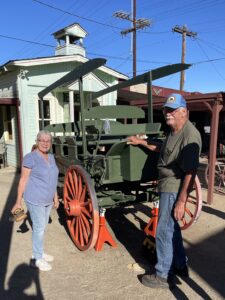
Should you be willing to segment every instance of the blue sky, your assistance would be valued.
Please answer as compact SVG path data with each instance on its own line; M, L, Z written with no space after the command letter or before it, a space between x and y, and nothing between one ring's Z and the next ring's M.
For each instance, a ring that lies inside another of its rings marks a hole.
M131 77L133 67L132 62L131 33L123 37L120 30L128 29L132 25L130 21L120 19L113 17L114 13L121 10L127 12L132 12L132 0L115 1L103 0L23 0L19 1L11 0L1 2L0 35L0 66L10 60L33 58L54 55L55 42L52 33L73 23L78 23L89 33L84 42L88 58L103 57L107 59L107 66L117 70ZM210 92L225 91L225 0L136 0L137 6L137 18L145 18L153 21L151 26L137 32L137 75L167 64L179 63L181 59L181 34L175 33L171 30L177 25L181 26L186 25L189 30L197 33L196 38L186 37L186 62L194 64L186 73L184 89L188 91ZM172 88L179 89L179 74L175 74L153 82L153 84Z

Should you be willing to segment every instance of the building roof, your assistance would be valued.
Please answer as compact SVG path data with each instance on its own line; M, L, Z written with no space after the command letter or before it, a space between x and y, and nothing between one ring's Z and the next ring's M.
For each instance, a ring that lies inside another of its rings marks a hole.
M8 61L8 62L1 66L0 67L0 74L8 71L12 71L16 69L18 67L31 67L41 65L53 64L69 62L77 62L84 63L88 61L89 59L80 55L62 55L60 56L55 56L43 57L27 59L13 60ZM127 76L115 70L105 66L103 66L98 69L106 73L119 79L127 80L128 78Z
M164 103L167 96L172 93L177 93L182 94L185 98L187 102L187 106L189 110L194 111L208 111L209 109L208 104L217 101L223 102L225 106L225 92L206 93L192 92L182 92L178 90L156 86L152 85L153 103L153 109L160 109ZM138 87L131 88L124 88L118 91L118 101L141 107L147 107L147 100L146 85L141 87L141 92L138 91ZM224 106L223 110L225 110Z
M65 35L67 35L79 37L83 38L86 37L87 33L78 23L74 23L70 25L59 30L52 34L56 39L64 39Z

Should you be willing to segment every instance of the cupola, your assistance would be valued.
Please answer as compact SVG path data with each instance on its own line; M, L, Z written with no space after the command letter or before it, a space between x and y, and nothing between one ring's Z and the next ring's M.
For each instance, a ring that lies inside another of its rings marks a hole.
M83 46L83 39L86 37L87 33L79 24L75 23L74 23L52 34L57 41L57 46L55 50L55 55L70 55L77 54L85 57L86 56L86 52L84 47Z

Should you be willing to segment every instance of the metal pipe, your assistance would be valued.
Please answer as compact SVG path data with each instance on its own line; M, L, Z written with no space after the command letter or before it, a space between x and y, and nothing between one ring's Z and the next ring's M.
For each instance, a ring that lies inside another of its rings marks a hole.
M85 108L84 103L83 86L83 80L81 76L78 80L79 86L80 101L81 113L81 119L82 137L82 141L83 155L86 156L87 154L87 147L86 136L85 119Z

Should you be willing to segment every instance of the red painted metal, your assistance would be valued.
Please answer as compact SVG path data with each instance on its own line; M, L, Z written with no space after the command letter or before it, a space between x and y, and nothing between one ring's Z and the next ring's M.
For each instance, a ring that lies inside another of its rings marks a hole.
M109 231L106 226L106 222L105 217L104 215L100 215L99 229L99 233L97 241L95 246L95 250L97 251L101 251L103 247L104 243L108 243L110 245L114 248L118 247L117 246L116 242L113 239Z
M152 218L151 216L150 220L144 229L144 233L145 232L147 236L151 236L155 238L156 234L156 231L158 223L158 216L159 208L157 207L153 207L151 211Z

